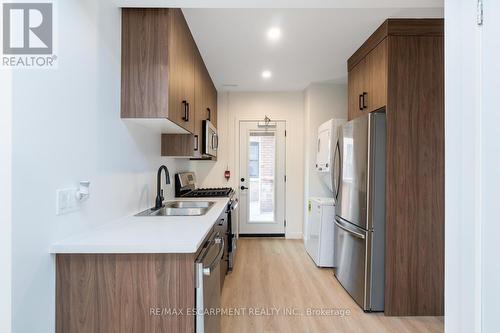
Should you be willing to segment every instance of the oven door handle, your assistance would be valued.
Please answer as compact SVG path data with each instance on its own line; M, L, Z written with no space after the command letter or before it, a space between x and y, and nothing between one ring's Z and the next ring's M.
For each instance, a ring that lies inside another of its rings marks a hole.
M218 253L216 257L212 262L211 264L206 267L203 267L203 275L208 276L210 276L212 272L217 266L221 260L224 251L225 243L224 238L219 236L214 239L215 244L220 244L220 248Z
M230 210L236 210L234 209L238 208L239 204L239 201L238 200L234 200L232 204L231 205Z

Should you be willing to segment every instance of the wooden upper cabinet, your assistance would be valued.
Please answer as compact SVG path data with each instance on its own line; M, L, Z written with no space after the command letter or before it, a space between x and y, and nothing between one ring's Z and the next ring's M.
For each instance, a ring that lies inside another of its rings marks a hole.
M387 80L388 70L387 63L388 59L387 46L387 39L384 39L380 44L367 55L365 59L366 73L365 73L367 81L366 85L367 91L364 102L367 107L367 111L370 112L377 110L383 107L387 104Z
M181 9L163 8L123 8L122 13L122 73L121 118L150 119L145 124L161 129L161 134L171 134L162 137L162 155L201 158L203 139L202 121L211 117L212 122L216 125L217 103L217 92L205 66Z
M195 85L194 81L195 77L195 55L197 49L188 26L180 9L169 9L171 17L170 22L168 55L169 61L169 74L168 78L169 84L169 105L170 119L183 127L190 132L194 132Z
M210 110L210 120L215 127L217 127L217 91L212 81L208 72L207 70L207 78L208 76L207 85L207 90L208 98L207 96L208 107Z
M363 93L365 90L366 82L366 63L363 58L348 74L348 119L350 120L362 115L366 112L363 107Z
M203 133L203 120L205 120L207 116L206 113L205 92L206 88L205 67L201 55L196 51L195 60L195 101L194 116L195 120L194 127L194 151L193 156L196 158L200 158L202 155Z
M171 116L168 109L169 89L169 64L168 51L169 47L168 34L170 28L169 21L169 9L122 9L122 32L121 77L121 118L167 118Z
M122 71L121 118L165 118L180 126L178 133L194 131L194 77L195 55L196 46L188 26L180 9L156 8L123 8L122 13Z
M377 110L385 106L387 102L387 39L385 39L356 64L348 73L348 116L349 120L353 119L364 114Z

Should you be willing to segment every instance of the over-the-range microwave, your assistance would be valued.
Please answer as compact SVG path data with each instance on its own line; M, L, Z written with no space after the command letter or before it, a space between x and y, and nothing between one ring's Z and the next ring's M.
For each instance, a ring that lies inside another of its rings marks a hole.
M211 156L212 157L216 157L217 155L218 143L218 139L217 130L213 124L208 120L203 120L203 147L202 151L203 155Z

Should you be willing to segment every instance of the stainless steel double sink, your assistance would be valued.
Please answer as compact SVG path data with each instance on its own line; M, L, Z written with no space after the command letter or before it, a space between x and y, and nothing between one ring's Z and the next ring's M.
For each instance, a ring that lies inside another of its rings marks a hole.
M135 215L140 217L151 216L157 217L166 216L200 216L204 215L211 209L215 202L207 201L172 201L167 203L161 208L156 210L152 208Z

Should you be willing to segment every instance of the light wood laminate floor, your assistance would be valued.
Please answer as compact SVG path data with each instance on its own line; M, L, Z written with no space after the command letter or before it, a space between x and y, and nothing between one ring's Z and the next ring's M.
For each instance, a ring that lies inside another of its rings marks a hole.
M396 333L444 332L443 317L388 317L378 313L364 313L337 281L331 269L320 269L315 266L305 251L303 242L299 240L239 238L235 269L227 275L222 293L222 306L227 312L222 317L222 332L288 332L324 332L353 333L357 332ZM331 315L307 315L307 308L322 309L350 309L350 316ZM235 312L239 309L239 315Z

